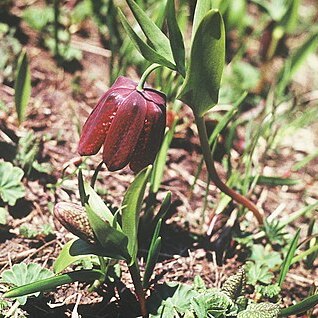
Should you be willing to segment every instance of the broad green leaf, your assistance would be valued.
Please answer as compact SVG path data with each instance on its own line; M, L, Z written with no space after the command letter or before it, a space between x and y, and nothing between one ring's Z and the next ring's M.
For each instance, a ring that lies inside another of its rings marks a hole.
M298 303L294 305L288 307L281 310L279 317L291 317L289 316L297 315L303 313L312 308L318 304L318 294L315 294L304 299Z
M196 6L195 9L193 22L192 31L192 41L191 41L193 44L193 40L199 26L201 22L205 16L207 12L211 9L211 0L197 0Z
M8 212L6 208L2 207L0 207L0 225L4 225L7 224L7 218L9 213Z
M165 35L160 29L148 16L137 4L134 0L127 0L126 1L130 8L134 16L144 33L148 40L151 44L156 52L170 62L173 62L173 56L170 48L170 44L168 39Z
M122 23L125 30L133 43L145 59L152 63L156 63L167 67L174 70L176 68L174 64L163 56L158 53L140 38L132 28L129 24L126 18L119 8L119 17Z
M27 106L29 102L29 99L31 95L31 75L27 58L26 52L23 51L20 56L18 61L16 77L14 85L15 97L15 105L18 118L20 124L24 120Z
M18 167L14 167L10 162L0 162L0 199L5 202L6 202L11 206L15 205L17 199L24 197L25 191L23 185L21 181L24 174L23 170Z
M103 220L90 206L86 204L85 206L89 221L91 226L98 241L102 247L105 254L115 254L115 253L125 260L130 261L129 252L128 254L127 248L128 240L126 235L112 227L109 222Z
M267 302L264 302L260 303L252 303L248 305L246 310L241 311L236 318L274 318L278 317L280 311L280 307L279 304L271 303Z
M280 274L278 280L278 285L281 287L285 278L292 263L292 261L296 251L298 242L300 235L300 230L299 228L296 234L290 244L287 254L284 259L281 269Z
M28 264L23 263L13 265L11 269L4 271L1 276L2 278L2 282L12 285L15 287L22 288L23 285L33 283L46 278L53 276L53 274L50 270L42 268L41 266L35 263ZM35 296L38 296L40 290L35 290L30 292L13 296L8 295L11 291L7 292L4 297L13 297L24 296L18 298L19 304L24 305L27 300L26 294L36 293Z
M177 69L184 78L185 76L185 50L184 46L183 37L177 22L174 0L167 0L167 23L169 32L169 36L170 44L174 59Z
M274 277L272 272L270 272L270 268L266 265L266 263L259 262L255 262L247 261L245 267L247 276L247 280L248 284L255 285L259 282L263 283L264 284L270 284L273 278Z
M53 265L54 271L56 273L60 273L70 265L77 261L82 259L86 257L94 256L100 256L107 257L115 259L120 259L124 260L124 257L119 253L117 248L110 244L108 248L103 248L99 246L90 244L80 239L75 239L66 243L55 261Z
M111 224L113 223L114 217L112 213L101 198L95 191L88 183L84 182L84 187L86 195L88 195L88 204L96 214L97 214L104 220L110 223Z
M155 313L150 316L151 318L170 317L176 317L177 313L183 314L190 306L190 300L194 297L199 295L190 285L173 283L165 283L156 287L156 293L150 296L149 301L149 305L156 308L152 308L151 312ZM178 315L181 317L183 315Z
M46 6L41 7L41 8L33 6L27 6L23 11L23 20L32 28L38 31L40 31L49 23L53 22L54 18L54 12L52 7Z
M218 10L210 10L205 16L200 24L195 35L191 50L190 61L185 80L178 98L191 107L196 116L201 117L218 102L218 96L225 58L225 35L223 19Z
M75 262L90 256L99 254L95 251L99 249L93 245L86 242L80 239L73 239L65 244L62 249L60 253L56 259L53 265L54 273L57 274L61 272L69 266ZM72 253L71 251L72 248Z
M139 221L139 216L144 195L146 186L151 172L151 167L149 166L138 173L134 180L129 187L126 193L122 202L122 229L125 234L128 238L128 251L131 257L131 265L135 262L138 246L138 242L137 237Z
M251 249L251 254L250 259L256 262L259 262L265 264L271 268L273 268L281 264L282 260L279 252L275 251L274 252L269 244L265 246L264 246L260 244L254 244Z
M61 285L68 284L78 281L81 282L91 282L102 278L104 275L101 271L97 270L80 270L48 278L35 281L35 282L31 283L12 289L4 294L3 297L8 298L19 297L32 294L34 293L48 291L53 289Z
M73 239L65 244L62 249L60 253L56 259L53 265L54 273L58 274L68 267L70 265L79 260L84 258L86 255L85 256L81 254L75 255L71 255L69 250L72 245L77 239Z

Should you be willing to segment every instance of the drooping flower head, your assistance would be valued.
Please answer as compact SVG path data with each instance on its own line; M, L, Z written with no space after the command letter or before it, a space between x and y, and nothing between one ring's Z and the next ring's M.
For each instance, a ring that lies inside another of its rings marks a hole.
M164 94L158 91L149 88L145 88L141 91L136 89L137 83L125 77L119 77L112 86L101 98L88 118L83 128L78 149L79 154L84 156L96 154L103 144L103 160L110 171L115 171L123 168L129 163L131 169L136 173L153 162L161 144L164 133L166 118L166 99Z

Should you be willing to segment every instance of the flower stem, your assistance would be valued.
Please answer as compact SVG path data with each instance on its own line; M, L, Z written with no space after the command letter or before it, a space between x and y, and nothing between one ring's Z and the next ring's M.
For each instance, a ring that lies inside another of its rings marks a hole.
M151 64L144 72L142 75L140 80L136 89L140 91L142 91L144 87L145 81L146 83L147 78L150 74L153 71L157 68L161 66L160 64Z
M135 292L137 296L140 305L141 313L141 314L143 318L147 318L148 316L146 305L145 294L142 286L139 268L137 263L135 262L133 265L129 266L129 270L135 287Z
M90 183L90 186L94 189L95 184L98 176L98 174L101 170L103 165L103 161L99 163L99 164L95 170Z
M263 217L254 203L253 203L248 199L227 186L220 178L216 170L214 163L213 157L211 153L208 137L204 120L203 116L195 116L195 120L198 130L199 137L203 155L207 168L208 172L210 178L219 189L224 193L232 198L235 202L242 204L246 208L253 212L254 215L260 224L263 224Z

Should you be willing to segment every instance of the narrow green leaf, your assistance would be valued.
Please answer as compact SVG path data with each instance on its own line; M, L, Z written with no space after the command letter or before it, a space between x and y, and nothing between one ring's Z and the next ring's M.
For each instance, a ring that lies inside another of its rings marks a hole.
M196 6L195 8L193 24L192 31L192 38L191 42L193 43L193 40L199 26L201 22L205 16L208 11L212 8L211 5L211 0L197 0Z
M135 1L131 0L126 0L126 1L132 12L134 16L144 33L148 40L151 44L156 52L167 60L173 63L173 56L170 48L170 44L168 39L165 35L160 29L148 16L136 3Z
M78 185L79 189L80 199L82 206L86 206L85 205L87 202L88 198L85 192L84 181L83 177L82 170L83 169L79 168L78 175Z
M294 257L293 258L291 264L293 264L300 261L305 258L314 253L317 253L318 249L318 244L316 244L312 246L303 252L299 254Z
M182 76L185 77L185 51L183 37L177 22L175 6L174 0L167 0L167 23L168 27L170 44L174 59L177 69Z
M318 157L318 149L314 151L306 156L301 160L293 165L291 170L293 171L297 171L303 168L313 160Z
M272 176L266 176L260 175L257 180L257 184L260 185L278 186L287 185L291 186L292 185L296 185L300 183L300 180L298 179L288 178L274 177L276 176L270 177ZM252 179L255 177L253 176L249 177Z
M105 254L113 254L115 250L117 252L115 253L130 262L129 252L128 254L127 248L128 240L125 234L115 229L111 226L109 222L103 220L90 206L86 204L85 206L89 221L91 226L98 241L102 247Z
M297 315L303 313L312 308L318 304L318 294L316 294L308 297L296 304L283 309L281 311L279 315L279 317L289 317L293 315Z
M157 262L161 247L161 237L156 237L158 238L154 241L152 240L150 249L149 249L145 270L143 280L143 286L146 290L149 286L149 282L154 269Z
M287 254L284 259L281 269L280 274L278 280L278 285L281 287L285 278L292 263L293 257L294 257L300 235L300 229L299 229L291 242Z
M311 53L315 51L318 45L318 32L316 32L310 36L299 48L291 57L290 70L289 76L291 77L297 72L308 56Z
M139 216L144 195L146 186L151 172L151 167L149 166L138 173L136 177L129 187L126 193L122 202L122 227L123 231L128 238L128 251L131 257L131 264L135 263L137 253L138 245L137 235L138 231L139 220Z
M199 26L195 35L191 49L190 62L186 77L180 92L178 98L191 107L196 116L201 117L218 102L219 89L225 60L225 35L223 19L218 10L210 10L205 16Z
M15 81L14 85L15 95L15 104L19 122L20 124L24 120L26 112L27 105L28 105L31 94L31 75L27 57L26 51L22 51L18 61L17 72Z
M120 9L119 10L119 17L124 28L131 40L135 46L145 59L152 63L156 63L167 67L174 70L175 69L175 65L163 56L159 54L139 37L129 24L126 18Z
M279 75L280 80L278 82L277 90L279 95L282 94L292 78L306 60L309 55L310 54L315 51L318 45L318 33L317 31L311 35L292 55L289 59L287 59L283 68Z
M167 155L169 148L173 138L178 118L176 118L173 123L172 126L166 133L160 149L155 160L151 176L150 188L150 192L153 193L157 193L159 190L161 183L164 171L166 167L166 163Z
M223 15L225 19L226 29L229 30L236 28L239 30L242 30L246 24L247 2L246 0L237 0L231 3L229 1L227 6L226 11L221 11L222 13L225 12L225 15ZM224 3L223 0L222 3Z
M291 2L290 0L289 6L280 23L281 27L282 25L286 33L292 33L295 28L297 24L298 12L300 0L292 0Z
M171 203L171 192L168 192L162 203L160 208L153 221L154 224L156 224L160 221L159 220L164 218L170 207Z
M39 281L15 288L14 288L7 292L2 296L5 298L9 298L18 297L38 292L42 292L51 290L61 285L68 284L72 283L76 281L83 282L90 282L99 279L103 277L103 273L98 270L79 270L81 271L76 271L60 275L45 279Z
M287 225L293 222L299 218L305 215L308 217L317 209L318 205L318 201L316 201L316 202L310 205L303 207L296 211L288 215L288 217L280 222L282 224L280 225L284 227Z

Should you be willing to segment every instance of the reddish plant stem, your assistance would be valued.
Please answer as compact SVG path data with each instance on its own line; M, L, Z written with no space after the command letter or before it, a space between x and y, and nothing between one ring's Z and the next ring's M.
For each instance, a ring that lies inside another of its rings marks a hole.
M235 202L242 204L246 208L253 212L254 215L259 223L259 224L263 224L263 217L254 203L247 198L243 196L227 186L220 178L216 170L214 163L213 157L211 153L208 137L204 120L203 116L196 116L195 114L195 119L198 130L203 156L205 161L210 178L219 189L224 193L232 198Z
M148 314L146 306L145 294L142 285L141 281L140 272L137 264L136 261L133 265L129 266L129 270L134 284L135 290L140 306L141 314L143 318L148 318Z

